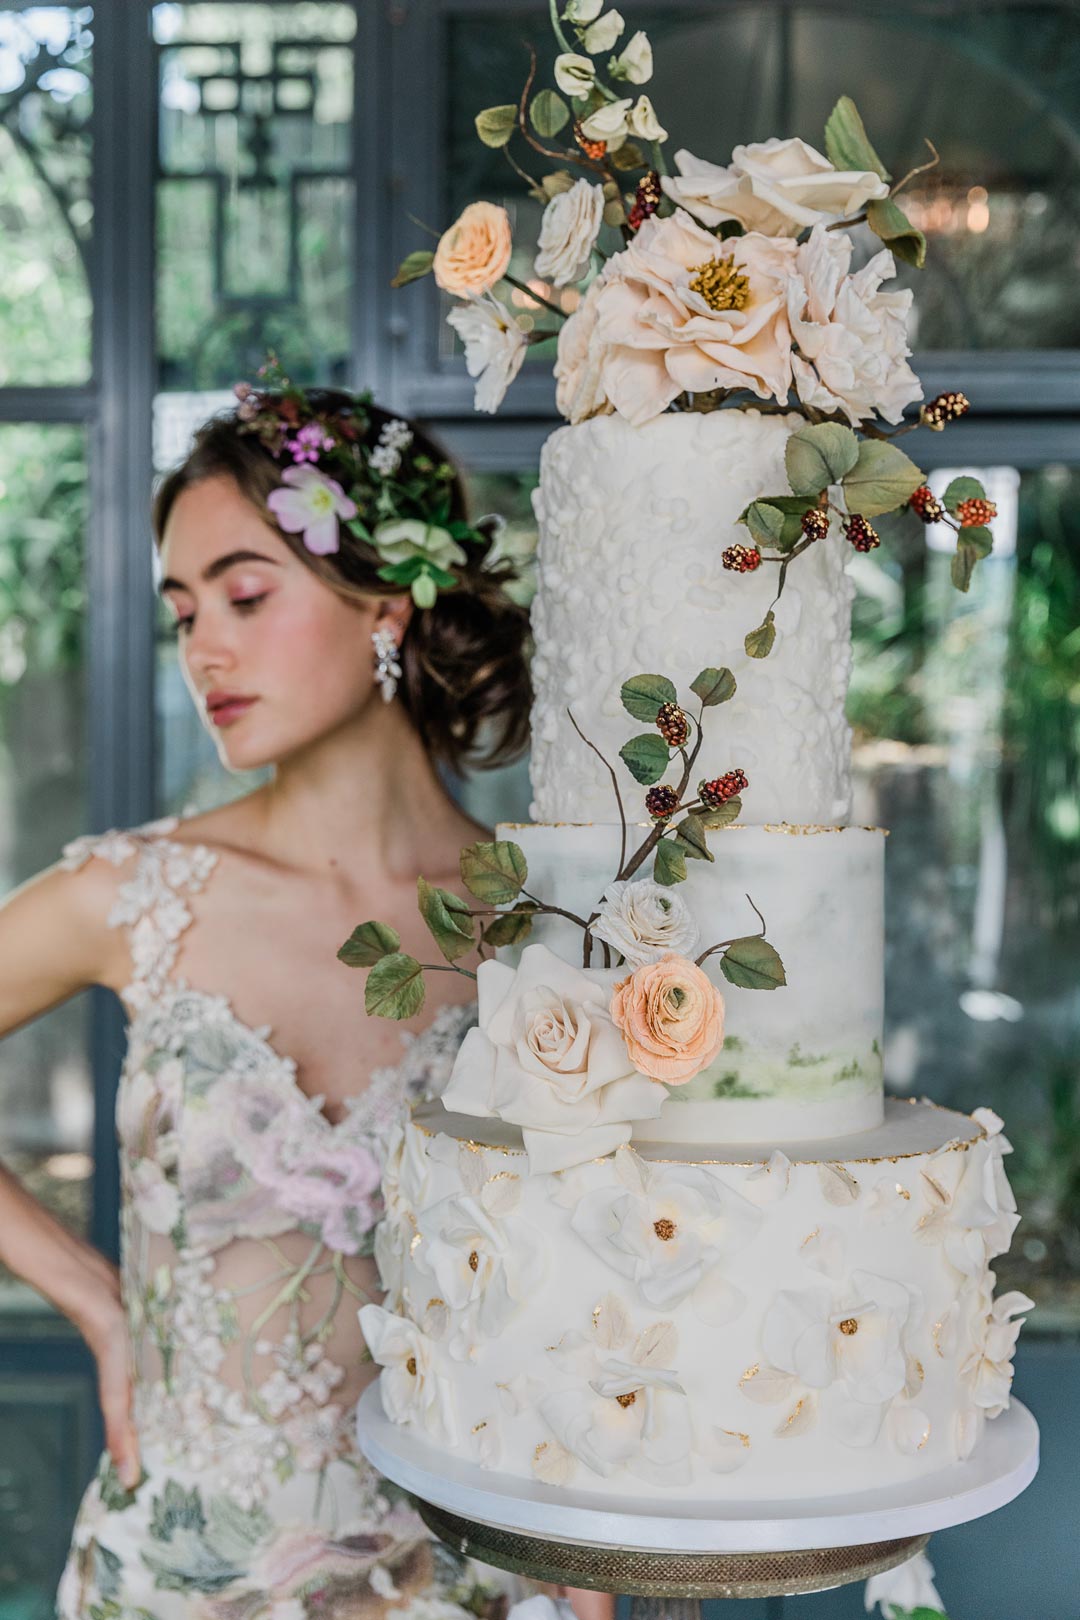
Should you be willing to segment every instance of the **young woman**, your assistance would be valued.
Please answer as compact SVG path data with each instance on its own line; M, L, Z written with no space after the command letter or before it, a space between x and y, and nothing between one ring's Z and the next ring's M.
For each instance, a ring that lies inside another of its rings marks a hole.
M335 953L360 921L392 921L406 951L431 954L416 906L417 875L459 892L458 850L485 833L454 805L435 768L484 754L490 764L521 750L528 732L527 615L505 595L506 569L492 563L492 528L469 523L459 479L432 442L356 395L292 389L278 373L275 387L238 387L239 409L204 426L189 457L161 484L153 513L163 595L175 620L183 678L229 772L273 766L268 783L221 809L74 840L55 865L13 893L0 911L0 1034L96 983L122 997L130 1026L117 1106L123 1185L121 1270L60 1226L9 1174L0 1175L0 1258L78 1324L96 1357L107 1449L83 1501L58 1599L61 1620L303 1620L307 1616L396 1615L438 1620L501 1601L462 1561L432 1543L412 1509L363 1462L353 1438L354 1403L376 1370L365 1356L356 1309L379 1292L372 1254L380 1160L404 1100L441 1086L474 1008L472 979L450 972L432 977L428 1011L403 1026L366 1016L362 980Z

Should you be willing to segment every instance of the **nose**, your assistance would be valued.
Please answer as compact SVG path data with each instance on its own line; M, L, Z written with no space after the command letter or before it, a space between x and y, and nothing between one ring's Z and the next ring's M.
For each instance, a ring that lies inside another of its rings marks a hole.
M214 672L229 670L235 667L235 628L222 616L207 608L196 615L195 622L182 645L183 654L192 676L205 685L207 676Z

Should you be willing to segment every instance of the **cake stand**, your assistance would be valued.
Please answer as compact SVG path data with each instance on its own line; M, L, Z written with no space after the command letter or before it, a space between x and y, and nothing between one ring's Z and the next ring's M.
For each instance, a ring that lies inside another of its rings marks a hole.
M700 1599L778 1597L826 1590L870 1577L906 1562L926 1545L931 1532L972 1520L1007 1504L1030 1483L1038 1467L1038 1429L1029 1411L1017 1401L985 1428L975 1456L908 1485L808 1501L706 1501L679 1498L672 1513L627 1510L624 1497L561 1488L494 1472L452 1456L384 1415L377 1382L364 1391L357 1411L357 1436L365 1456L379 1472L413 1495L430 1530L460 1553L534 1580L628 1595L647 1601L634 1612L654 1616L688 1613Z

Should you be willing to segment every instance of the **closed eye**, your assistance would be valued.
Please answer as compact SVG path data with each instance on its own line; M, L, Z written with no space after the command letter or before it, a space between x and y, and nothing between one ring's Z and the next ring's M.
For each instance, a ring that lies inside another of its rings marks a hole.
M254 611L266 598L269 592L246 598L238 598L233 600L231 605L242 612ZM194 622L194 615L184 617L179 617L173 621L171 628L174 634L178 636L184 632L189 631Z

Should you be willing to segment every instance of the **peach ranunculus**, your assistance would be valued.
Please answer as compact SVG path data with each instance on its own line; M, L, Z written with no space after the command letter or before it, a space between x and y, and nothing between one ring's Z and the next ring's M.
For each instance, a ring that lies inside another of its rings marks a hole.
M685 1083L703 1070L715 1057L724 1043L724 1000L720 992L699 966L684 956L669 953L658 960L644 965L614 987L610 1011L613 1022L622 1031L631 1061L640 1072L671 1086Z
M505 273L510 263L512 244L510 221L505 208L485 201L468 204L455 223L440 238L435 254L432 268L435 280L441 289L457 297L477 297L493 288Z
M679 208L672 216L648 218L625 250L608 261L595 302L595 327L589 343L598 352L601 392L621 415L637 427L661 414L681 392L699 393L720 387L744 389L786 405L792 379L790 334L787 317L787 285L794 270L795 240L750 234L720 242ZM567 332L567 349L575 347Z

